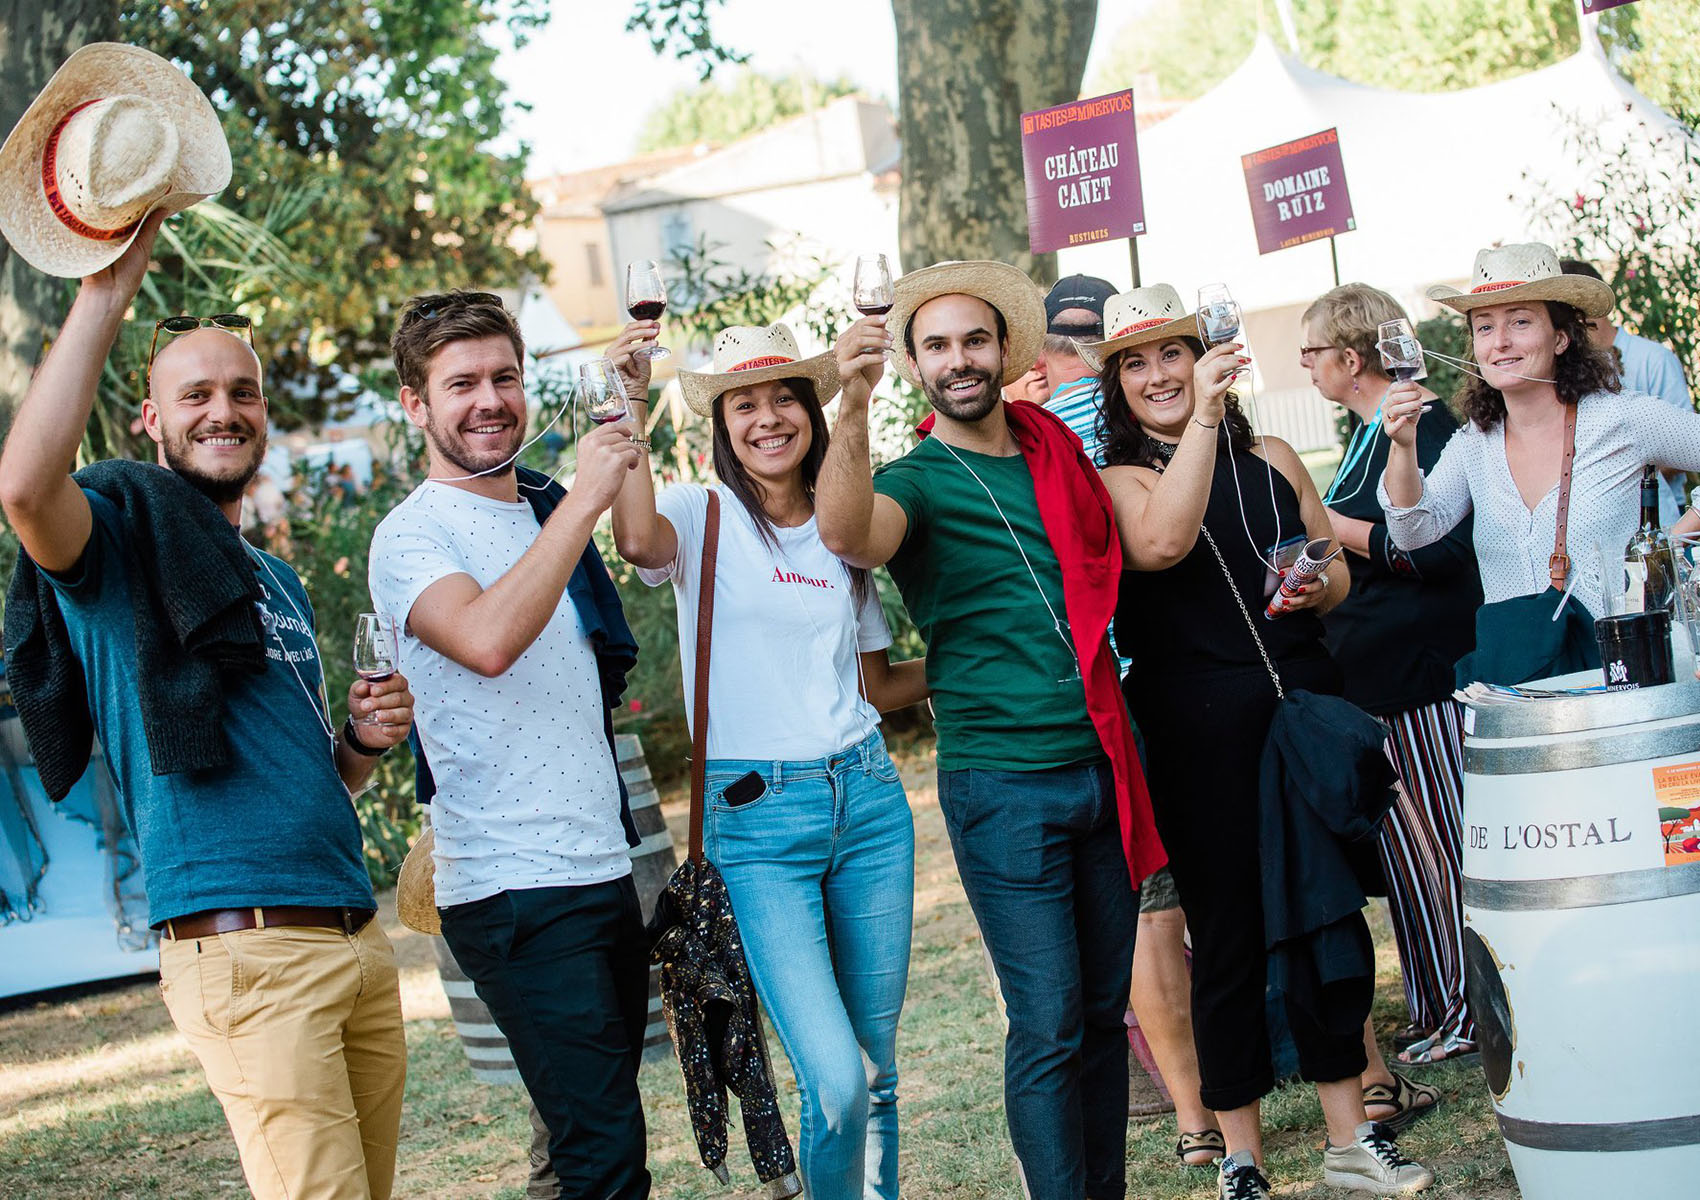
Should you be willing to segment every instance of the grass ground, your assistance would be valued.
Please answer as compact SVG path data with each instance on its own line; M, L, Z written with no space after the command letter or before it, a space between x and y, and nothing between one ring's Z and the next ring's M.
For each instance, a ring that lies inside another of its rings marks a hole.
M153 983L137 983L0 1011L0 1195L9 1200L156 1197L184 1200L241 1195L244 1189L231 1138L192 1058L173 1030ZM918 1200L1019 1198L1001 1105L1001 1031L973 923L962 895L935 800L930 754L903 761L917 827L916 925L910 985L900 1040L903 1191ZM448 1013L428 942L395 923L392 903L382 914L399 954L410 1061L397 1197L522 1197L529 1130L522 1092L472 1082ZM1446 1097L1441 1110L1411 1129L1401 1143L1440 1174L1435 1196L1511 1200L1518 1195L1478 1070L1468 1063L1428 1069ZM754 1181L741 1148L733 1149L733 1187L721 1188L697 1165L677 1065L670 1057L645 1066L641 1079L650 1125L651 1164L658 1197L682 1200L755 1195ZM1318 1183L1321 1115L1310 1089L1293 1088L1267 1102L1268 1173L1282 1197L1339 1196ZM1129 1125L1129 1196L1138 1200L1205 1200L1215 1195L1214 1172L1180 1169L1171 1155L1173 1120L1166 1116ZM1403 1022L1385 921L1378 928L1380 980L1377 1015L1384 1032ZM795 1131L795 1104L783 1055L777 1057L790 1130ZM683 807L675 795L666 806L677 839L682 834Z

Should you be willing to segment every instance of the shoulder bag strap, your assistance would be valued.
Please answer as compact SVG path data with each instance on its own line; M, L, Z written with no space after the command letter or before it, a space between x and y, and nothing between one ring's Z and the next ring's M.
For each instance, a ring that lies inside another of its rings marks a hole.
M1563 592L1571 562L1567 550L1567 523L1574 455L1578 404L1566 404L1564 446L1562 458L1556 520L1555 546L1549 561L1549 579L1554 588Z
M1213 553L1239 609L1275 688L1278 699L1285 700L1284 688L1269 656L1259 633L1218 547L1206 526L1201 526L1200 531Z
M689 860L700 864L703 860L703 833L708 710L709 673L715 577L720 519L719 501L717 491L710 486L699 579L699 593L695 650L695 679L693 699Z

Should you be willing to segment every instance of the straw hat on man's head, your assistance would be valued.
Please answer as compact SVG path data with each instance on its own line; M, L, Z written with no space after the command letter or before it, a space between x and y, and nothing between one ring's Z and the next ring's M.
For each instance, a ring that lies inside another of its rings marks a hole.
M1105 304L1104 325L1107 335L1103 341L1076 343L1082 358L1096 370L1101 370L1107 360L1117 352L1135 345L1186 336L1197 337L1198 331L1194 315L1188 312L1178 292L1169 284L1155 284L1112 296Z
M97 43L80 48L61 66L0 147L0 233L27 262L49 275L76 278L95 273L117 260L129 246L147 215L158 208L172 214L224 189L231 177L231 156L218 116L205 95L173 64L147 50L115 43Z
M804 378L813 382L817 401L823 406L838 393L841 385L835 355L829 351L806 359L801 358L795 337L785 323L764 327L730 326L715 338L710 372L678 371L683 400L692 411L704 417L712 417L714 401L726 392L764 382L792 378Z
M1559 257L1551 247L1537 242L1487 248L1477 252L1470 290L1462 291L1445 285L1428 288L1428 297L1463 314L1484 307L1530 301L1556 301L1573 305L1589 317L1607 316L1615 305L1614 293L1604 281L1583 275L1563 274Z
M1042 349L1047 323L1044 294L1024 273L1011 265L989 261L948 261L907 273L894 284L894 305L887 317L887 328L896 344L891 363L904 379L917 386L922 384L908 361L904 337L915 312L931 300L948 295L964 294L984 301L1004 316L1008 345L1001 384L1009 384L1020 378L1032 367Z

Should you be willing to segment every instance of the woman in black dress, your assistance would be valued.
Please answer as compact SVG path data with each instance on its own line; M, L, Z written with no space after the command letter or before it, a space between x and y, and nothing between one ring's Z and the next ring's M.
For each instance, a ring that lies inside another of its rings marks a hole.
M1235 342L1205 352L1175 289L1159 284L1112 298L1106 307L1107 340L1084 348L1100 363L1106 485L1115 504L1127 568L1115 622L1134 664L1123 683L1129 707L1146 740L1148 778L1158 825L1194 942L1193 1016L1204 1104L1217 1112L1229 1152L1219 1176L1222 1200L1264 1200L1259 1100L1275 1085L1264 1015L1266 970L1258 836L1259 760L1277 701L1271 668L1287 688L1338 694L1341 674L1324 645L1320 613L1340 602L1348 590L1347 567L1340 561L1293 597L1273 620L1262 615L1279 579L1273 565L1284 541L1331 536L1327 513L1297 453L1277 438L1255 438L1229 387L1246 360ZM1417 1191L1432 1182L1432 1173L1402 1156L1387 1129L1366 1119L1360 1080L1366 1061L1361 1035L1330 1033L1289 1004L1289 1018L1304 1078L1315 1081L1328 1126L1324 1182L1380 1194Z

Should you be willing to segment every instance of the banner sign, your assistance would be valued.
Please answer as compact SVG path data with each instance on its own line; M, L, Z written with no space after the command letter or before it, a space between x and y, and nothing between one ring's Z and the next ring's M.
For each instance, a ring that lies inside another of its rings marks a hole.
M1260 253L1265 254L1353 230L1355 226L1336 130L1331 129L1241 157Z
M1598 13L1635 2L1635 0L1583 0L1583 7L1585 14Z
M1023 114L1021 128L1031 251L1037 255L1066 247L1131 237L1145 232L1132 90L1124 91Z

